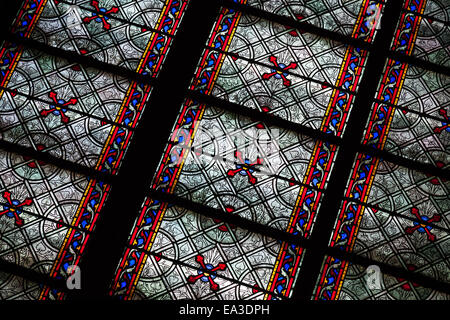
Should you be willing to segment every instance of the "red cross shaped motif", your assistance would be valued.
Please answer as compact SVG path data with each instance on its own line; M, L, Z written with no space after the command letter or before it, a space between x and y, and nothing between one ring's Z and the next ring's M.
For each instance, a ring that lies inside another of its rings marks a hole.
M110 14L119 12L119 8L114 6L109 9L109 10L105 8L99 6L99 4L97 0L92 0L91 5L95 8L97 12L93 12L91 17L86 17L81 20L85 23L90 23L93 19L96 22L102 23L105 30L109 30L111 27L110 23L106 20L110 20L109 19L105 14Z
M274 64L274 66L278 68L284 70L282 71L278 70L274 69L271 70L271 73L266 73L262 75L262 79L267 80L271 78L271 77L275 77L277 79L282 79L285 86L289 86L291 85L291 81L287 79L288 74L284 71L297 68L297 63L292 62L288 65L286 66L285 64L277 62L277 58L275 56L271 56L269 59L270 62Z
M210 288L213 292L219 290L219 285L213 281L217 275L217 271L221 271L225 270L227 266L223 263L219 263L216 267L210 264L205 264L203 255L196 255L196 261L200 264L201 268L197 270L198 274L196 276L192 275L187 278L187 281L192 284L199 280L199 279L203 282L210 282Z
M411 234L417 231L420 233L426 233L429 241L433 242L437 239L435 235L431 233L432 227L425 223L436 222L438 222L441 220L441 216L436 214L432 217L430 218L426 216L422 216L419 214L419 210L415 207L411 208L411 213L420 221L426 222L424 223L416 222L416 221L412 223L415 224L411 227L407 227L404 231L408 234Z
M3 197L7 202L7 204L3 204L3 211L0 212L0 217L4 215L5 215L10 218L14 218L15 220L15 225L19 227L23 225L24 224L24 220L18 216L22 213L22 207L31 205L33 201L29 198L27 198L22 202L19 201L11 198L11 193L7 191L6 191L4 192L3 193Z
M77 99L73 98L66 102L66 101L61 99L57 99L57 95L55 92L51 92L50 91L49 96L54 102L54 104L50 105L50 109L46 110L47 109L41 110L40 115L44 117L48 116L51 113L61 116L61 120L64 124L69 122L69 118L64 113L68 110L63 107L65 107L69 105L73 105L77 103Z
M251 164L249 159L243 159L242 155L240 151L235 151L235 156L238 160L239 162L240 163L236 164L236 169L231 169L227 171L227 175L231 177L233 177L238 173L244 176L247 176L248 178L249 183L254 184L258 181L257 180L253 175L254 171L257 169L256 166L261 165L263 161L258 156L257 160L252 163Z
M439 109L439 114L445 119L445 123L443 120L441 127L437 127L433 129L434 132L438 134L445 130L448 132L450 132L450 120L449 116L443 107Z

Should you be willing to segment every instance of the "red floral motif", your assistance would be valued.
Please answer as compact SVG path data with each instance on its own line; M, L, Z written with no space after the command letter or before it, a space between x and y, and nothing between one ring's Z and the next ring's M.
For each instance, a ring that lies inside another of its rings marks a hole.
M199 279L203 282L210 282L210 288L213 292L219 290L219 285L213 281L217 275L217 271L221 271L225 270L227 266L223 263L219 263L216 267L210 264L205 264L203 255L196 255L196 261L200 264L201 268L197 270L198 274L196 276L192 275L187 278L187 281L192 284L199 280Z
M23 225L24 224L24 220L19 216L22 212L22 207L31 205L33 201L29 198L27 198L22 202L19 201L11 198L11 193L7 191L5 191L2 196L7 202L7 204L3 204L3 211L0 212L0 217L4 215L5 215L10 218L14 218L15 220L15 225L19 227Z

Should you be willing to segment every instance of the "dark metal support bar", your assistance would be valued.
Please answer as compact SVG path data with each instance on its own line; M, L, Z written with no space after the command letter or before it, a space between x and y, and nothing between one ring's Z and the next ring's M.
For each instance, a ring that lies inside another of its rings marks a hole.
M250 118L253 120L264 122L265 124L274 126L308 136L319 140L328 141L333 144L338 145L342 144L342 139L334 135L323 132L301 124L292 122L275 115L265 113L255 109L250 108L234 103L227 101L223 99L201 93L197 91L186 90L186 96L188 97L197 100L210 106L216 107L236 114Z
M87 234L91 232L90 231L80 228L77 226L73 226L63 221L59 221L49 217L42 215L39 214L23 208L21 208L21 211L25 214L29 215L42 220L52 222L56 224L82 232ZM5 207L11 205L2 201L3 202L0 202L0 206Z
M387 51L387 57L394 60L397 60L403 63L406 63L412 66L418 67L422 69L432 71L436 73L445 75L450 77L450 67L445 66L443 65L439 65L429 61L412 56L405 55L405 54L394 51Z
M412 222L416 222L434 228L434 229L443 231L447 233L450 233L450 229L440 226L432 222L427 221L419 220L414 216L410 215L407 216L403 214L398 213L395 211L389 210L384 208L380 208L378 207L380 206L369 203L361 201L359 201L349 197L342 197L342 200L347 200L347 201L355 203L365 207L368 208L382 212L383 212L391 216L394 216L403 219L408 220Z
M16 44L39 51L51 56L64 59L71 63L74 63L104 71L116 75L120 76L129 80L145 84L153 85L157 84L154 78L148 75L144 75L137 73L134 71L117 65L113 65L96 59L89 56L84 56L74 52L68 51L55 47L51 47L41 42L28 38L24 38L14 33L7 32L0 34L0 39L6 40L12 43Z
M272 125L287 130L299 133L317 140L327 141L338 146L350 145L356 151L362 153L366 153L385 160L413 170L422 172L446 179L450 179L450 169L439 168L430 164L420 163L414 160L402 157L386 151L375 148L369 145L362 145L360 139L361 135L356 137L348 133L345 134L346 137L352 137L351 141L344 137L344 139L335 136L303 125L286 120L278 116L261 112L258 110L245 107L241 105L230 102L223 99L201 93L197 91L186 90L186 95L191 98L206 104L212 106L234 113L238 115L245 116L254 120L263 122L268 125ZM365 103L366 112L370 111L372 100L368 99ZM356 118L360 125L365 126L366 121L360 121L360 118Z
M117 123L106 118L102 118L102 117L79 110L72 108L68 106L63 106L62 104L40 98L27 94L25 94L14 89L8 88L0 85L0 89L10 93L16 94L20 96L24 97L30 100L37 101L46 104L50 105L54 105L62 107L67 110L80 115L89 117L96 120L101 121L107 124L125 129L133 132L134 128L123 125L124 124Z
M44 162L65 170L99 180L109 184L113 183L116 177L108 173L101 172L92 168L67 160L52 155L48 152L43 152L37 151L31 147L27 147L16 144L2 140L0 140L0 149L8 152L15 153L22 156L26 156L36 160Z
M293 299L300 300L311 300L324 258L327 253L330 236L341 206L341 200L344 195L348 179L352 171L354 160L358 152L357 146L364 133L365 125L370 113L372 99L375 95L379 79L383 71L386 54L390 46L397 22L400 16L403 1L389 1L386 5L381 22L381 29L378 33L373 46L377 50L369 55L366 69L360 83L360 88L355 100L347 126L344 138L345 142L338 152L328 185L328 191L322 201L310 239L314 246L311 250L306 250L302 264L301 271L294 288Z
M65 281L52 278L44 274L39 272L7 261L0 258L0 271L20 277L38 284L46 285L53 289L57 289L65 292L67 289Z
M327 30L299 20L295 20L291 17L283 16L254 7L237 3L231 0L217 0L220 4L228 8L243 12L245 14L262 18L269 21L272 21L278 24L305 31L313 34L339 42L348 44L352 46L367 50L373 49L373 45L362 40L353 38L333 31Z
M249 63L257 65L282 72L286 74L303 80L307 80L307 81L325 86L328 88L337 89L341 91L353 95L357 92L342 87L338 87L334 85L318 79L313 78L291 71L291 69L285 70L281 67L268 64L257 60L244 57L238 54L233 52L211 47L212 46L206 46L207 50L215 51L226 55L230 57L238 59L249 62Z
M160 34L170 37L175 37L171 34L167 33L162 30L158 30L144 24L140 24L135 22L129 21L125 19L119 17L115 14L111 14L103 12L98 11L94 9L68 1L62 0L57 0L60 2L58 3L63 3L67 5L74 6L86 11L97 14L100 14L112 20L116 20L121 22L127 25L131 25L133 26Z
M98 221L96 229L86 248L85 255L81 263L80 267L84 274L82 290L78 292L73 291L68 295L68 299L82 299L109 298L108 293L117 266L120 260L128 237L151 182L152 177L158 166L174 124L185 98L184 93L189 84L194 73L203 49L213 25L219 13L219 6L213 1L191 0L168 55L158 81L159 85L154 88L131 143L121 167L118 178L111 191L109 198Z
M308 32L326 38L366 50L377 52L378 48L374 43L370 44L362 40L353 38L336 32L320 28L309 23L300 21L286 16L282 16L250 6L244 5L234 2L231 0L218 0L223 6L243 12L245 14L252 15L290 27ZM405 55L401 53L389 50L387 50L384 55L390 58L398 60L402 62L412 64L421 68L429 70L450 76L450 67L441 66L431 62L414 57ZM389 2L385 5L384 16L386 16L386 8L390 5ZM395 23L399 20L398 18Z
M191 265L185 262L178 260L173 259L165 255L164 252L158 252L158 253L151 251L145 250L141 250L138 248L132 246L128 246L129 248L133 248L138 250L146 254L147 255L161 258L161 259L169 261L177 265L181 265L188 268L192 269L194 271L200 270L205 271L209 271L200 267ZM236 284L253 289L255 287L247 283L241 282L229 277L223 275L219 273L218 272L215 276ZM258 288L257 290L264 293L273 295L278 297L281 299L285 299L285 297L269 291L263 288Z

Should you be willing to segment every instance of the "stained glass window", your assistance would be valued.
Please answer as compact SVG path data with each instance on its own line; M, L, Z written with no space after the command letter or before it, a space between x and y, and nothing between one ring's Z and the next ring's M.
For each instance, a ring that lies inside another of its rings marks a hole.
M96 296L114 300L366 300L441 300L450 298L449 178L449 6L442 0L379 1L375 0L316 1L264 0L144 0L24 0L4 37L0 53L0 248L0 299L54 300ZM73 290L65 282L73 273L73 267L81 268L86 279L81 290Z

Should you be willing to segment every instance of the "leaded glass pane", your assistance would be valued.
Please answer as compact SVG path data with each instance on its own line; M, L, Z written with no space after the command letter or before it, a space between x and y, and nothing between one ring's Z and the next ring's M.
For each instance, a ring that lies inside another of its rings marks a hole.
M327 182L337 146L325 141L308 138L290 130L278 128L240 116L211 105L187 99L181 111L160 166L153 180L152 189L164 192L226 212L235 214L261 224L304 237L308 237ZM318 36L289 28L227 8L222 8L204 51L190 88L203 94L210 94L238 105L248 107L339 136L342 134L367 57L367 51L334 42ZM154 293L145 278L140 284L141 270L145 264L137 251L153 250L155 245L152 239L160 233L159 222L169 209L147 197L130 239L133 249L127 249L122 259L111 293L126 300L135 288L154 296L168 296L161 286L165 279L157 285L161 293ZM282 243L273 266L272 280L266 284L270 299L290 296L303 254L303 248ZM375 8L378 16L383 5L364 0L364 5L353 5L360 17L351 23L352 36L369 42L373 41L375 26L367 22L373 12L367 13L368 6ZM185 295L181 297L206 298L210 296ZM261 138L269 139L264 146L261 142ZM180 264L181 257L173 259Z
M449 186L447 181L422 172L407 168L360 153L356 158L352 175L348 183L335 226L330 239L330 246L370 258L375 263L382 263L405 269L410 272L417 272L443 282L449 282L450 269L448 264L450 256L449 245L450 238L448 232L449 220ZM336 298L345 273L346 262L333 262L333 258L328 257L321 272L315 298L320 299ZM333 285L327 285L325 278L328 274L336 274ZM370 184L365 185L367 177L371 177Z
M102 18L94 18L92 12L87 10L82 6L68 5L63 2L54 3L53 1L48 1L38 22L32 34L31 39L62 49L75 52L80 55L89 56L97 60L132 70L136 70L141 62L141 59L149 44L161 35L146 29L155 26L156 21L162 10L163 2L155 2L158 6L154 7L148 2L149 7L141 11L129 12L128 7L121 7L103 22ZM124 21L116 18L123 9L132 17ZM145 6L141 2L131 6ZM171 42L171 37L166 41ZM114 6L110 8L119 8Z
M86 237L86 230L76 230L70 227L76 215L79 215L78 209L83 196L84 190L88 184L88 178L37 160L16 154L0 151L0 180L1 204L0 229L2 236L0 240L0 257L15 264L30 268L42 273L49 273L67 234L74 231L81 237ZM83 229L88 230L89 226L85 225Z
M423 13L427 15L432 16L437 19L439 19L445 21L450 21L450 8L447 3L446 0L427 0L424 11Z
M17 276L3 272L0 272L0 300L38 300L39 296L42 286L36 283L19 276Z
M286 27L258 18L243 14L240 18L230 44L226 48L222 66L217 70L218 75L210 89L211 94L222 99L248 107L317 129L320 129L328 110L336 105L343 109L342 116L343 120L351 108L366 61L367 51L341 44L319 36ZM204 56L220 56L217 50L220 44L219 31L212 33ZM344 127L345 120L335 134L340 135ZM203 86L195 82L201 80L196 78L193 84L203 90ZM198 69L203 69L202 60ZM219 19L217 26L224 22ZM199 70L197 77L201 76Z
M204 112L203 118L198 125L198 130L192 144L192 151L188 153L175 189L174 194L223 210L228 207L233 207L236 213L248 219L264 224L273 226L282 230L286 229L297 200L298 195L301 188L300 184L305 180L306 171L314 145L314 141L290 131L281 129L276 127L258 126L259 123L230 113L207 107ZM312 181L310 187L314 187Z
M397 31L400 35L409 29L410 29L412 24L418 24L418 32L413 49L405 50L405 45L409 39L401 36L399 40L393 42L392 46L394 50L406 53L425 60L444 66L450 66L449 58L450 50L449 23L447 22L438 21L409 12L402 13L402 18L399 23Z
M415 283L399 277L384 273L379 272L375 266L367 267L354 263L350 262L338 296L336 299L341 300L450 300L450 295L428 288L423 287ZM335 263L341 263L342 260L329 256L326 258ZM328 280L331 284L333 280L330 273ZM327 288L321 288L322 294Z
M348 35L352 35L353 29L362 10L369 17L378 17L381 11L380 1L346 0L342 1L310 0L284 0L280 1L274 0L248 0L246 4L276 14L286 16L299 21L306 22L318 27ZM371 19L366 22L372 25Z
M106 175L116 174L135 127L151 92L150 86L102 70L102 65L97 68L69 62L57 56L59 51L48 50L53 54L47 54L33 48L33 42L21 45L5 40L0 51L2 70L0 74L0 138L14 145L25 146L60 159L79 164L87 170L92 167ZM110 185L91 177L81 175L68 169L26 156L3 151L0 154L0 190L2 198L0 216L1 238L0 256L11 263L32 269L58 279L67 278L71 266L79 263L87 241L110 190ZM80 1L70 7L66 1L25 0L11 31L18 37L28 38L62 49L76 61L78 55L90 55L95 59L127 68L143 75L158 73L188 1ZM62 299L64 292L41 285L38 299ZM146 29L159 30L156 34Z
M399 52L418 57L443 66L449 66L450 41L449 32L448 13L445 6L439 1L429 1L405 0L403 6L403 11L399 20L396 31L396 36L391 45L392 49ZM415 30L415 37L411 37L411 31Z
M231 224L224 223L219 220L204 217L193 212L182 208L169 205L153 245L144 265L144 270L136 287L133 299L262 299L264 295L263 291L268 285L280 246L276 240L253 233ZM207 274L200 273L196 270L202 265L212 269L219 267L209 279Z
M443 167L449 164L449 153L450 135L448 127L448 117L447 113L450 105L450 77L410 65L404 64L390 59L386 64L386 70L377 92L376 100L372 106L371 118L366 127L366 133L363 139L363 143L372 144L380 148L383 142L380 138L383 134L382 128L389 123L386 140L383 149L409 159L432 164L439 167ZM397 93L398 97L395 104L383 105L384 100L391 104L393 100L391 85L397 82L393 77L398 70L404 70L405 76Z
M111 123L117 120L127 88L131 86L130 80L92 68L86 68L59 58L40 53L36 56L25 49L24 55L27 59L22 58L17 65L7 87L10 91L5 91L0 99L2 110L0 114L0 122L2 129L1 138L7 141L26 146L30 146L39 151L49 151L59 157L90 167L96 166L105 144L108 140L111 132L120 127ZM129 132L126 127L122 131Z
M446 181L384 161L380 161L366 202L372 207L362 208L361 219L356 236L356 240L352 252L369 257L374 261L394 265L412 271L423 273L440 281L450 282L450 268L448 264L450 260L450 236L447 229L450 224L450 204L448 196L450 184ZM339 246L345 241L344 228L341 227L331 240L331 246ZM350 200L344 205L358 205Z
M81 8L87 9L96 12L104 13L104 10L101 10L102 8L107 9L114 7L118 8L117 12L110 13L111 15L126 21L142 24L154 28L160 16L159 15L167 1L161 0L99 0L95 1L91 0L58 0L53 2L76 5ZM99 4L95 6L94 1Z
M443 66L450 67L450 58L449 60L450 52L450 22L444 23L439 21L435 21L431 18L423 18L420 22L419 32L417 36L415 47L412 53L415 56Z
M118 243L114 212L99 213L119 207L132 215L120 216L120 224L133 226L130 236L122 235L124 248L111 288L95 288L119 300L239 299L280 300L300 297L326 300L367 299L437 300L450 298L450 204L448 195L449 75L444 67L449 67L449 9L443 0L405 0L400 2L371 0L286 0L194 1L183 33L175 34L190 0L25 0L0 53L0 222L0 262L18 267L11 275L0 268L0 299L62 299L73 294L62 286L55 290L52 279L64 282L74 264L79 266L88 238L95 239L89 267L97 262L113 264L101 250L121 254L108 240ZM118 171L135 131L142 134L131 154L131 164L122 174ZM175 115L182 104L167 143L158 120L169 114ZM147 101L151 101L150 122L136 130ZM172 42L176 44L169 69L158 78ZM157 147L165 150L162 156L142 154ZM98 218L106 219L108 228L95 228ZM385 272L372 282L378 263ZM110 188L118 188L117 199L110 199ZM200 20L199 8L212 14ZM365 69L382 73L378 80Z

